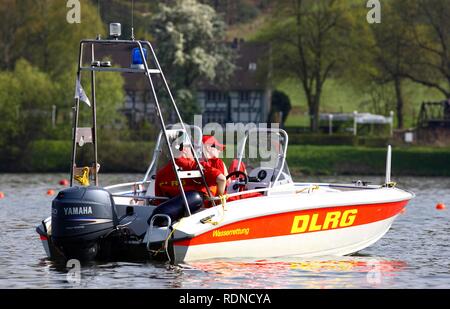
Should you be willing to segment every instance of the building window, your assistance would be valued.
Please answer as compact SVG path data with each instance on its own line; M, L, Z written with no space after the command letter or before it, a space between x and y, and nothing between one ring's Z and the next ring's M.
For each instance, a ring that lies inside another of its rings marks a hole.
M125 108L132 109L134 109L135 105L136 97L136 93L133 91L127 91L125 97Z
M222 92L218 91L207 91L206 94L206 101L214 102L218 102L225 101L226 97L226 94Z
M249 68L248 66L249 71L256 71L257 67L257 64L253 62L252 62L250 63L249 64Z
M207 99L205 100L210 101L214 101L214 97L215 93L214 91L207 91L206 95Z
M249 102L250 100L250 91L240 91L239 95L240 101L241 102Z

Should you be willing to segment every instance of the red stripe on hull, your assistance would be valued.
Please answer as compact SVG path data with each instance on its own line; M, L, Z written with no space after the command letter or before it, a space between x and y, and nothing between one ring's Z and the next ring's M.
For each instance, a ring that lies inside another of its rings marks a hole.
M226 225L199 235L191 239L183 240L174 242L174 246L186 246L244 240L271 237L291 235L343 228L353 226L357 226L387 219L398 214L405 207L409 200L396 202L373 204L332 207L298 211L262 216L244 220Z

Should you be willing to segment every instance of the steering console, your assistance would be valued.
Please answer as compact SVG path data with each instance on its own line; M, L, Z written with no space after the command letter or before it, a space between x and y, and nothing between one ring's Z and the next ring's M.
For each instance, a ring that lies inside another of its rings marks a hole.
M249 182L249 178L247 174L241 171L235 171L230 173L226 176L226 178L227 180L231 178L232 177L236 177L237 179L233 186L233 190L237 190L242 191L248 183Z

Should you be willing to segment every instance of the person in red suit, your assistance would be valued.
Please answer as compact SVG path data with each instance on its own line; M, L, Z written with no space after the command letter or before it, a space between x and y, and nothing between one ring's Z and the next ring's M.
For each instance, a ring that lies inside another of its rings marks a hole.
M208 162L215 168L221 171L225 175L238 170L239 159L235 159L231 162L229 173L228 171L223 161L219 157L221 151L224 151L225 145L221 144L214 136L208 135L204 135L202 139L203 145L204 154ZM230 197L227 200L231 202L232 201L246 198L262 196L264 194L257 192L252 193L244 194L241 195ZM239 171L247 173L245 164L242 161L239 167ZM228 180L228 184L237 177L233 176Z
M173 169L172 162L169 161L166 165L157 172L155 182L155 196L162 196L171 198L181 194L177 179ZM212 162L201 162L207 185L210 189L211 193L216 196L224 194L226 186L226 179L222 171L213 166ZM176 156L175 162L179 170L185 171L198 170L198 166L193 156L191 149L188 145L182 143L173 151ZM190 191L197 191L201 193L205 196L208 196L208 191L201 179L191 178L182 179L185 192Z
M214 136L208 135L204 135L202 139L203 145L203 149L206 161L210 162L211 166L221 171L223 175L228 175L227 169L224 163L220 158L220 152L224 151L225 145L221 144Z

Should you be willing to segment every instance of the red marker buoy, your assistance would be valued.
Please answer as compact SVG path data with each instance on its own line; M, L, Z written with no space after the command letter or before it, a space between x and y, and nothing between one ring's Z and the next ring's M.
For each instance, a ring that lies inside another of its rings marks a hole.
M55 191L51 189L50 189L46 192L48 193L46 194L50 196L55 194Z
M60 185L64 186L68 186L69 185L69 181L66 179L61 179L59 182Z
M3 192L0 192L0 199L3 199L5 196Z
M446 208L445 204L441 203L439 203L436 205L436 209L439 210L444 210Z

